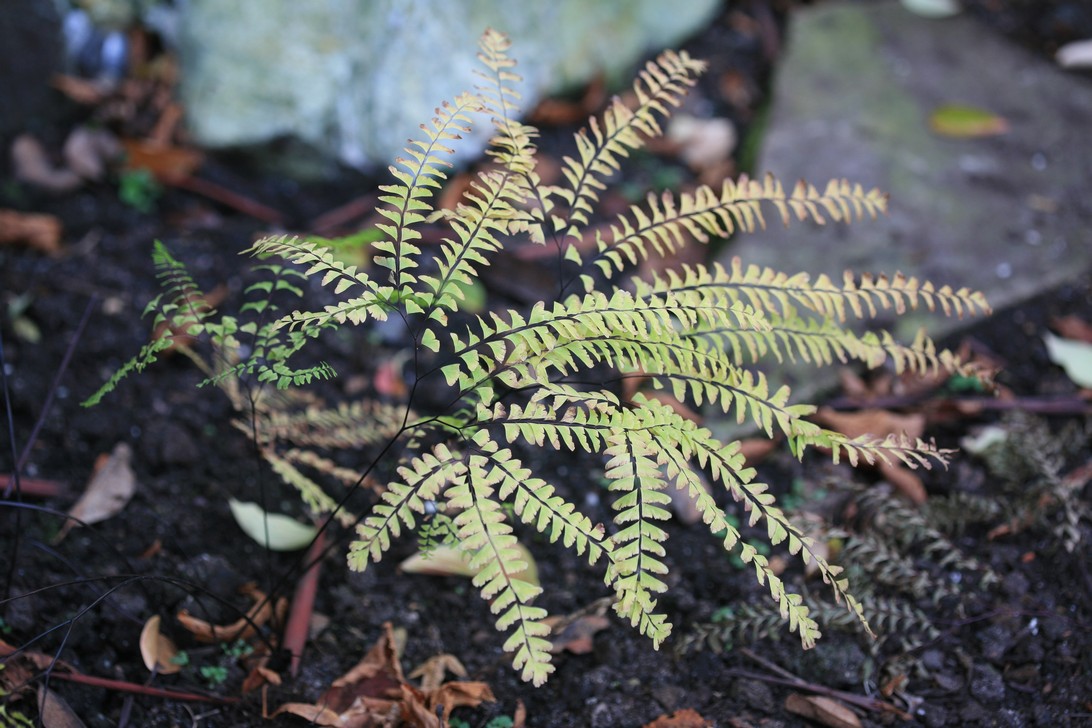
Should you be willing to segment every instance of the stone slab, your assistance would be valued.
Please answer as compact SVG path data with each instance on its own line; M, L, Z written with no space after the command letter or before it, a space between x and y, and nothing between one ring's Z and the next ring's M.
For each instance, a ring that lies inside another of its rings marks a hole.
M812 225L773 229L732 242L722 254L785 270L840 275L841 271L902 272L956 287L966 286L984 291L995 308L1014 304L1092 267L1092 84L1088 78L1068 74L1015 46L966 15L940 21L913 16L897 2L868 3L832 2L800 9L791 18L788 51L776 79L771 116L759 168L777 174L787 185L802 177L816 184L832 177L845 177L890 193L890 215L882 220L816 229ZM943 137L930 131L928 120L935 108L953 102L990 110L1007 120L1010 132L998 137L962 139ZM914 316L897 326L903 337L912 334L924 321ZM930 332L939 333L959 323L930 319Z

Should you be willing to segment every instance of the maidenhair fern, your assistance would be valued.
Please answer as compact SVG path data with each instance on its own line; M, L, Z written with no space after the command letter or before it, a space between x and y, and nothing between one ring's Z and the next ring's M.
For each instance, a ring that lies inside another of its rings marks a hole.
M811 647L821 632L800 595L789 592L763 555L742 540L721 499L709 494L698 477L703 470L766 531L768 539L815 565L835 595L867 629L862 610L837 566L827 563L746 465L738 443L721 441L659 399L639 393L623 398L620 379L638 376L696 406L716 407L787 441L799 457L811 445L852 461L900 461L914 467L943 459L943 454L921 440L850 438L810 422L813 406L790 403L788 388L774 388L754 365L764 360L801 360L819 365L856 360L875 367L889 360L898 371L969 370L923 335L906 345L884 332L854 333L846 323L921 306L955 316L987 310L982 294L896 277L811 278L741 264L690 266L642 278L632 276L637 263L670 255L689 239L703 241L762 228L771 212L781 221L846 222L885 211L886 196L837 179L820 188L801 183L788 193L774 177L650 196L603 227L593 225L600 194L694 84L705 65L683 53L666 52L640 72L631 103L615 99L604 114L576 135L576 156L563 160L561 184L545 185L536 173L535 129L519 122L517 81L505 36L489 30L482 38L480 87L443 106L390 169L394 182L381 188L382 239L374 244L374 270L345 265L324 245L283 237L261 239L248 251L263 260L263 281L250 287L244 322L214 315L180 265L159 245L155 257L167 290L150 309L178 334L211 339L214 355L206 371L244 409L252 405L257 439L271 465L314 511L356 521L348 564L361 571L384 556L394 539L442 514L460 543L523 678L541 685L551 671L546 612L533 603L542 589L528 580L511 517L595 562L605 562L604 579L620 615L659 646L673 628L657 605L665 588L669 490L680 489L693 500L707 528L750 567L804 647ZM401 405L302 402L297 386L333 373L324 365L294 369L289 360L323 332L390 318L401 322L413 344L413 387ZM551 246L558 257L559 295L527 309L460 317L455 331L449 317L499 249L520 244ZM612 524L594 523L519 459L528 445L603 456L615 515ZM490 159L455 210L436 210L432 202L446 177L452 145L483 115L493 123ZM382 460L398 463L369 513L350 518L318 483L321 475L354 486L382 469ZM320 282L336 302L284 312L272 303L300 295L299 278ZM96 401L124 375L149 365L171 342L161 336L148 345L89 401ZM418 413L421 383L439 379L449 387L450 407ZM451 232L438 247L421 246L422 227L441 223ZM368 454L356 470L331 457L336 450Z

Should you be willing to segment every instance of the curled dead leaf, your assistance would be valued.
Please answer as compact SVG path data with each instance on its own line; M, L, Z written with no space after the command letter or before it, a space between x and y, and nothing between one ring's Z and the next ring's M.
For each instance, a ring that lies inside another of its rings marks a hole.
M274 602L266 597L265 593L258 589L251 583L241 588L240 592L249 597L255 602L245 617L227 626L216 626L204 620L193 616L186 610L181 610L176 617L183 627L190 631L198 641L209 643L233 641L239 639L246 640L255 635L258 628L275 616L282 617L287 607L287 601L283 599Z
M157 614L147 620L141 632L139 645L143 661L148 670L162 674L174 674L181 670L181 665L171 660L178 654L178 649L171 639L160 633L161 619Z
M853 438L868 435L879 438L892 434L903 435L913 438L920 438L924 433L926 419L924 415L919 413L903 415L881 409L868 409L855 412L840 412L824 406L816 412L815 419L824 425Z
M82 186L84 181L75 171L61 167L54 167L43 144L31 135L23 134L16 138L12 146L11 155L15 178L20 181L51 192L60 193L70 192Z
M578 617L564 625L558 634L557 629L550 618L545 621L551 626L551 646L550 651L555 654L567 651L573 654L588 654L592 652L594 647L593 640L594 635L610 626L610 618L600 614L587 614Z
M662 715L644 726L643 728L709 728L715 724L706 719L693 709L688 708L675 711L670 715Z

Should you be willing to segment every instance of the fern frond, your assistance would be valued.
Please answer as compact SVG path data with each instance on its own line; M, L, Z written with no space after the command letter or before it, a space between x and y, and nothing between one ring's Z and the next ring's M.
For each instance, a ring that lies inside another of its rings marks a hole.
M605 539L603 524L595 525L571 503L556 495L554 487L540 478L533 477L530 471L506 449L499 449L494 441L488 441L488 447L481 445L481 451L487 454L492 466L500 477L497 489L499 499L513 503L515 513L525 522L547 537L553 543L560 540L565 547L573 549L578 555L587 552L589 563L595 563L605 552L610 559L610 542Z
M501 248L497 236L508 233L508 223L515 215L515 207L522 202L522 191L512 173L485 170L480 173L449 222L458 240L445 239L437 259L439 269L436 276L423 275L419 278L431 292L427 308L422 309L410 300L406 301L408 313L421 313L443 325L447 322L446 311L457 309L464 296L463 287L471 284L478 272L477 267L490 264L487 255ZM438 341L430 339L435 342L434 350L438 348Z
M707 430L684 418L663 403L638 395L634 400L638 407L635 416L647 427L667 468L668 474L677 475L680 487L685 484L705 522L712 532L722 537L724 549L730 550L740 545L742 562L752 565L760 584L766 584L784 619L788 621L790 630L797 632L805 649L812 646L820 633L800 595L787 592L782 581L771 569L767 560L749 544L740 542L740 533L728 520L696 480L695 473L687 474L689 461L694 460L711 474L714 481L721 483L749 515L749 526L765 521L769 543L776 545L784 542L792 555L798 555L806 564L813 563L824 580L832 589L838 602L844 602L849 612L861 620L866 631L870 628L862 615L860 604L849 592L847 580L840 578L841 568L830 564L816 550L812 541L795 526L776 505L767 485L753 481L755 470L747 468L738 441L724 446Z
M413 417L413 412L407 414L405 407L369 400L339 403L335 408L312 406L297 411L274 410L265 414L261 423L261 430L269 439L293 443L300 446L308 446L336 450L349 450L385 443L398 433L405 419Z
M614 98L603 116L602 124L592 117L588 126L576 133L577 159L565 157L562 170L568 184L563 187L551 188L551 192L566 203L570 210L568 218L569 235L575 235L578 228L586 225L599 193L607 187L603 181L620 170L620 160L643 146L647 137L661 136L662 132L657 116L667 116L696 82L696 77L706 69L706 63L692 59L686 52L666 51L642 70L633 88L637 101L636 108L631 110L620 98Z
M801 183L788 197L779 181L770 174L761 181L742 177L738 181L724 180L719 194L708 185L701 185L692 192L679 193L678 200L669 190L658 196L650 193L644 205L633 205L610 226L610 235L606 238L601 232L596 235L597 253L584 262L584 270L594 267L607 278L631 265L654 256L667 257L691 239L706 243L713 238L726 238L736 232L752 232L766 226L762 205L773 207L787 226L794 215L799 220L824 224L827 219L848 221L866 215L873 217L886 210L886 197L877 190L866 191L843 180L831 180L821 196L814 187ZM583 278L586 287L590 287L594 279L586 273Z
M666 485L657 462L657 456L652 442L627 430L608 435L606 477L610 480L609 491L620 494L611 505L617 513L614 520L621 529L611 537L614 560L608 568L606 580L616 591L615 611L653 641L656 648L670 634L671 626L665 615L656 613L656 596L668 587L660 577L668 572L662 560L666 553L662 545L668 534L654 522L668 520L670 497L664 490Z
M294 466L290 459L284 458L271 449L265 448L262 452L262 456L270 465L273 470L284 482L289 484L297 490L301 499L311 512L317 515L334 512L337 508L337 502L326 493L321 486ZM341 509L337 514L338 519L346 528L353 523L355 518L352 514Z
M416 279L411 271L417 267L421 249L414 243L422 237L416 226L424 222L434 208L428 201L447 177L442 168L452 166L445 158L454 151L446 145L470 131L470 114L481 109L481 99L475 94L465 93L458 96L453 104L444 101L429 125L422 124L423 140L411 140L405 151L408 157L398 157L388 169L398 183L380 186L382 205L375 210L390 222L376 225L387 237L373 246L377 254L373 262L390 271L390 283L398 297L409 294Z
M120 366L99 389L81 404L85 407L91 407L99 403L105 395L114 390L121 381L132 373L139 373L159 359L159 355L175 346L177 340L184 338L196 338L207 331L210 320L215 314L215 310L207 302L204 294L190 275L184 264L173 257L165 245L157 239L153 247L153 261L162 292L146 305L143 315L154 314L152 320L153 335L150 341L142 346L138 354Z
M528 566L517 547L518 543L495 495L498 484L504 480L504 473L497 468L490 456L483 454L470 454L465 470L445 492L449 509L458 513L454 519L462 547L470 554L470 567L475 573L472 583L480 589L482 598L491 602L491 611L499 616L495 625L499 631L513 630L504 646L506 651L513 653L515 669L521 670L521 677L537 686L542 685L553 670L547 637L551 629L544 621L547 611L530 603L543 590L538 586L518 577ZM493 449L485 431L479 431L474 440L475 445L488 451Z
M424 513L425 502L435 500L440 492L451 483L465 477L466 467L461 456L450 451L444 444L440 442L432 450L414 458L398 471L403 480L389 483L379 502L357 527L357 538L349 545L348 566L355 571L365 571L370 559L378 562L390 547L391 539L400 536L402 526L412 530L417 523L413 513Z

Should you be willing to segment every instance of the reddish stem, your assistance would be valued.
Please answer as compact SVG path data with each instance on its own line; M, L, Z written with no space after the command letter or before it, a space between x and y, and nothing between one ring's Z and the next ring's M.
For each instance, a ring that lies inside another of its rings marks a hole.
M321 570L322 557L325 548L326 532L320 530L307 552L306 561L310 565L299 580L292 602L283 638L283 646L291 654L290 673L294 678L298 672L307 638Z

